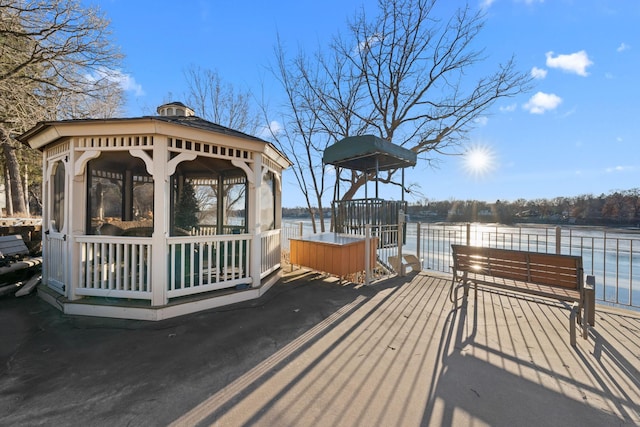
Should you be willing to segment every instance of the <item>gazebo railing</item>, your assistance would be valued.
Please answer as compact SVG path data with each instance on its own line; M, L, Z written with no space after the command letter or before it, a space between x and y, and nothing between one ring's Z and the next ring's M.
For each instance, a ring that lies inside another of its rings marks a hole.
M252 236L247 234L235 235L191 236L170 237L167 249L167 298L173 298L221 289L250 284L252 280L249 269L250 263L250 243ZM76 295L83 296L138 299L152 300L152 288L151 238L111 236L86 236L77 237L81 253L79 279ZM265 234L261 237L263 248L271 248L268 257L262 261L262 273L266 275L275 268L275 255L277 251L279 264L279 230ZM155 268L155 275L162 274L162 269Z
M281 233L279 228L274 230L271 230L261 233L261 279L274 271L280 267L282 254L281 245Z
M108 236L82 236L75 239L80 245L80 275L76 294L86 296L143 299L151 299L151 238L135 238L134 242L130 237Z
M168 286L167 297L171 298L194 294L243 285L251 283L251 278L249 270L250 260L250 242L253 237L249 234L238 234L236 235L190 236L173 237L169 238L168 262Z

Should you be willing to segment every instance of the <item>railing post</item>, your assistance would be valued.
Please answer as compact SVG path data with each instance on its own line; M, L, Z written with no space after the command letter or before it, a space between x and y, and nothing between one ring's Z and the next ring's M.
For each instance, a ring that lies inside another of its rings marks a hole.
M556 254L561 254L561 228L558 226L557 225L555 229L556 233Z
M299 222L298 233L298 237L301 237L303 234L303 222L301 221Z
M371 224L365 224L365 249L364 253L365 257L365 286L370 284L371 264L370 266L371 252L370 254L371 248L370 242L371 240Z
M468 223L466 225L466 245L470 245L471 237L471 225L472 224Z
M416 255L419 261L420 259L421 261L421 224L419 221L417 224L417 230L416 234L417 238L416 249Z
M401 209L398 214L398 227L397 231L398 251L398 260L400 268L400 272L397 273L402 277L406 276L405 275L402 252L403 240L403 233L404 217L405 219L404 213Z

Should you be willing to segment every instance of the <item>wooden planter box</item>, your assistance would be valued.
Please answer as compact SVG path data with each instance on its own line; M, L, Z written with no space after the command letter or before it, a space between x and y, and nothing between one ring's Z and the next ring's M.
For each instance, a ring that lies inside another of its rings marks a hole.
M291 264L303 266L319 271L342 277L365 270L365 239L361 237L332 233L323 233L310 236L290 239ZM374 267L376 263L377 238L371 238L369 242L370 246L370 268Z

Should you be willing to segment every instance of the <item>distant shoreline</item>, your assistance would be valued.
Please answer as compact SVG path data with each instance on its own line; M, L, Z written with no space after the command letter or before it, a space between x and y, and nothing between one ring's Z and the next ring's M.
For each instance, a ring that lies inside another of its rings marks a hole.
M471 223L472 224L480 224L484 226L511 227L554 227L578 229L605 230L612 230L623 232L640 233L640 226L620 225L596 224L592 225L588 224L575 224L537 221L533 222L520 222L509 224L490 222L447 221L445 220L423 220L417 221L409 218L408 223L418 224L418 222L422 224L445 225L451 225ZM308 216L304 217L300 216L282 216L283 223L296 223L301 222L310 224L312 219ZM325 224L330 224L330 218L325 218Z

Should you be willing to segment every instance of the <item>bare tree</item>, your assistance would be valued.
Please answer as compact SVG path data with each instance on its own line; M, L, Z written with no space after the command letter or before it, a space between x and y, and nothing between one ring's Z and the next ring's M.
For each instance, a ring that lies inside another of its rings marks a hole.
M362 9L350 23L347 37L336 36L328 48L315 54L312 61L301 52L292 60L285 60L285 52L280 44L276 49L277 66L273 69L288 94L284 112L279 119L285 129L277 140L282 150L297 161L297 178L303 194L315 194L307 198L308 208L327 191L320 183L327 172L318 162L319 154L329 144L348 136L372 134L416 152L420 160L429 163L437 160L437 156L458 152L474 122L498 99L512 96L530 89L531 79L527 73L517 71L513 56L496 67L496 71L471 82L468 76L473 68L485 59L483 50L474 48L473 43L484 26L483 15L466 7L458 9L450 18L443 20L437 16L437 0L379 0L379 14L371 20ZM350 200L369 178L359 171L353 171L341 180L346 189L342 194L342 200ZM380 181L400 185L394 178L397 169L378 177Z
M122 96L116 71L121 59L118 49L112 44L108 30L108 22L97 9L83 7L79 0L0 0L0 142L11 189L13 212L19 215L27 211L20 169L20 161L35 155L23 153L28 150L12 139L42 120L83 117L106 116L118 110L122 103ZM32 179L40 176L29 174Z
M252 109L252 94L248 91L244 92L236 90L230 83L225 83L216 70L205 69L191 65L184 73L188 88L187 99L189 106L195 110L197 115L205 119L221 125L253 135L258 131L260 115Z

